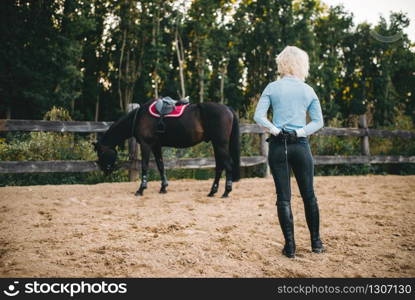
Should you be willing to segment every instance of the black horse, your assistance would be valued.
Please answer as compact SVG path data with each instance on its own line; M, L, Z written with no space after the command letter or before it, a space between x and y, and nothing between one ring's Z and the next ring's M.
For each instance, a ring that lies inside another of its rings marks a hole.
M149 101L140 107L132 111L113 124L95 144L95 149L98 155L98 164L105 174L109 174L114 170L117 157L116 145L120 145L127 139L134 136L140 145L142 160L141 184L135 195L142 195L147 186L148 170L150 152L153 152L161 178L161 186L160 193L166 193L168 184L163 163L161 147L165 146L177 148L184 148L193 146L201 142L212 141L216 163L215 172L215 178L208 196L212 197L217 192L222 172L225 168L226 176L225 192L222 197L227 197L232 189L232 182L240 180L240 157L239 124L238 119L234 111L225 105L216 103L208 103L190 104L179 118L164 118L165 132L160 134L157 130L158 119L149 113L149 107L153 101Z

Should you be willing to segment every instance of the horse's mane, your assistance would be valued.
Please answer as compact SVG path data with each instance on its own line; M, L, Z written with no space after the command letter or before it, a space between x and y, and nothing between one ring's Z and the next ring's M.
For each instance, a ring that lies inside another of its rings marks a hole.
M99 139L99 143L112 147L114 147L118 145L122 145L123 141L131 136L131 130L133 118L137 112L140 108L137 108L124 115L112 124L109 128Z

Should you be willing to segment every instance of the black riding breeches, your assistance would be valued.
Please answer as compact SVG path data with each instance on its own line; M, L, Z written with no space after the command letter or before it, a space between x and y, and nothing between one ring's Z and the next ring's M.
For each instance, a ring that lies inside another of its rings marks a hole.
M269 155L268 159L272 175L275 183L277 196L277 208L279 220L286 242L294 242L294 233L293 218L291 208L291 195L290 174L292 169L296 179L304 204L306 218L312 241L316 241L320 239L319 232L319 210L313 187L314 165L308 139L304 137L299 137L294 143L289 143L283 139L271 138L269 148Z

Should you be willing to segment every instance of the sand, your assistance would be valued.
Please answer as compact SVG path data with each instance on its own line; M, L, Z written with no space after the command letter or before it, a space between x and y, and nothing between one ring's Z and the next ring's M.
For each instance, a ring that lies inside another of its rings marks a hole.
M0 188L0 277L7 277L378 277L415 277L415 176L339 176L335 177L315 177L315 190L320 205L321 223L321 235L328 251L323 254L311 254L308 230L305 222L303 204L293 178L293 203L297 248L297 258L289 259L281 255L283 240L276 214L274 186L271 179L244 179L234 185L234 190L228 199L206 197L212 181L185 180L171 181L168 194L158 194L159 182L151 182L143 197L134 197L137 183L108 183L93 185L76 185L9 187Z

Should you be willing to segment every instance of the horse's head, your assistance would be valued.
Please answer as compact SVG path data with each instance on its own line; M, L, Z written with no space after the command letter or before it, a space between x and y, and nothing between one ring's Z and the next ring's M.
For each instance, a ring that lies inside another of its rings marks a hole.
M115 164L117 157L117 151L111 147L100 144L100 142L95 142L97 143L93 143L95 151L97 152L98 158L98 164L100 168L104 173L106 175L108 175L112 173L115 169Z

